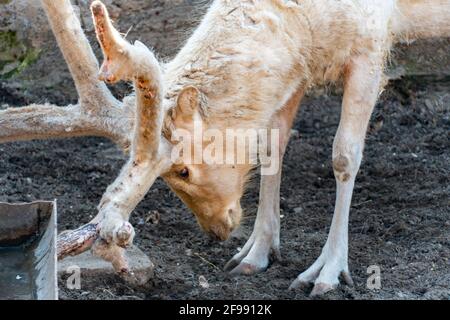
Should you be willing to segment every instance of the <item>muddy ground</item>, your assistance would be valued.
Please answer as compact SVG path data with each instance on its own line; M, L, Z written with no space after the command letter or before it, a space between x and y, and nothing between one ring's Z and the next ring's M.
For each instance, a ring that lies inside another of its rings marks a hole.
M376 108L368 134L364 160L357 180L351 212L349 263L356 285L353 289L343 285L323 298L330 299L450 299L450 78L415 78L395 81L388 86ZM335 192L335 183L331 165L331 145L338 123L341 97L329 94L306 98L299 113L283 166L284 173L281 191L281 246L283 261L272 263L266 272L250 277L230 278L221 268L244 244L252 229L258 201L258 180L254 179L243 202L246 214L242 227L227 242L215 243L200 231L193 216L162 181L157 181L130 219L137 231L135 242L156 264L155 278L145 287L132 288L117 277L82 278L82 290L66 290L64 278L60 279L60 299L307 299L309 291L287 291L290 282L316 259L325 241L332 216ZM96 212L96 206L107 185L115 178L125 158L117 148L106 140L98 138L78 138L69 140L24 142L0 145L0 200L9 202L58 199L59 213L59 230L76 227L88 221ZM376 264L381 268L381 289L373 291L366 289L367 267ZM197 279L202 275L209 281L209 289L202 289ZM154 224L149 218L156 209L160 214L160 221ZM7 103L19 105L10 99Z

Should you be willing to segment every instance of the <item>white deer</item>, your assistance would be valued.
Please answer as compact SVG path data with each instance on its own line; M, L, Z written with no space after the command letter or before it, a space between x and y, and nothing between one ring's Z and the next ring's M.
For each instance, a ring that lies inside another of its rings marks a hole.
M280 230L279 213L281 165L291 126L303 94L314 86L342 82L344 91L340 124L334 141L332 157L337 187L335 210L328 238L318 259L292 283L291 288L314 284L312 295L323 294L337 286L341 275L347 284L352 284L348 266L348 218L355 178L360 167L367 127L373 109L384 83L383 71L391 48L398 41L450 35L450 0L302 0L294 1L272 0L215 0L200 25L174 59L165 65L160 64L149 49L138 41L133 45L124 40L111 24L105 5L95 0L91 6L97 34L105 59L100 71L100 80L113 83L120 80L133 81L136 93L122 102L115 100L96 76L98 66L68 1L42 0L56 37L74 78L80 98L79 105L62 108L47 105L0 111L0 142L26 139L83 135L108 136L130 152L130 157L117 179L107 190L100 204L98 214L91 224L63 237L60 242L60 256L81 252L93 244L96 229L100 235L93 247L94 252L113 263L116 269L126 274L128 270L122 251L133 241L134 231L128 220L130 214L159 175L193 211L204 230L224 240L239 223L241 215L240 201L248 173L254 165L247 163L238 165L177 162L170 161L175 142L173 134L177 128L192 132L197 121L205 128L223 132L228 128L261 129L280 129L279 145L280 169L276 174L262 176L258 212L253 232L242 250L232 258L225 268L233 274L252 274L267 268L271 250L279 257ZM208 144L204 140L191 143Z

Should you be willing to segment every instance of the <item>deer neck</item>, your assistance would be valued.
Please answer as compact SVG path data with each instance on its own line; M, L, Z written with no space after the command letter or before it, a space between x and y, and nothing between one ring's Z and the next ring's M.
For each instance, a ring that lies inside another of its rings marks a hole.
M308 86L308 66L309 46L310 42L308 25L295 11L274 5L274 1L237 2L229 1L215 1L200 25L175 58L165 66L166 99L173 103L181 89L187 86L196 86L207 98L207 109L205 121L211 126L219 128L234 127L238 126L244 128L266 127L274 113L280 109L301 86Z

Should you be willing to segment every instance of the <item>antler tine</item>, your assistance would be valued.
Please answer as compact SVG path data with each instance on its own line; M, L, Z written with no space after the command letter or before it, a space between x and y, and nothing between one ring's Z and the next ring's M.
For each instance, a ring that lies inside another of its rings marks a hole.
M94 1L91 6L92 13L97 36L103 51L104 57L104 61L100 69L99 78L107 82L112 83L122 80L133 80L136 92L136 106L135 131L133 145L135 155L137 159L155 158L158 152L161 135L163 113L162 108L163 91L162 76L160 65L154 54L143 44L137 40L133 46L125 40L113 26L110 20L106 7L99 1Z
M41 0L54 34L68 66L75 83L82 107L88 110L92 113L98 113L99 108L118 106L121 103L114 98L104 83L97 79L98 62L87 39L84 34L79 21L69 0Z

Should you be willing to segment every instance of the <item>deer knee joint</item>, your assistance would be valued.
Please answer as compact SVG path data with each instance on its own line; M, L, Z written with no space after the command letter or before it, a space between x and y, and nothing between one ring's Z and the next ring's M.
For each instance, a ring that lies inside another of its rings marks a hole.
M348 157L340 154L334 158L333 161L333 168L336 179L337 179L342 182L348 182L351 177L351 170L350 161Z

